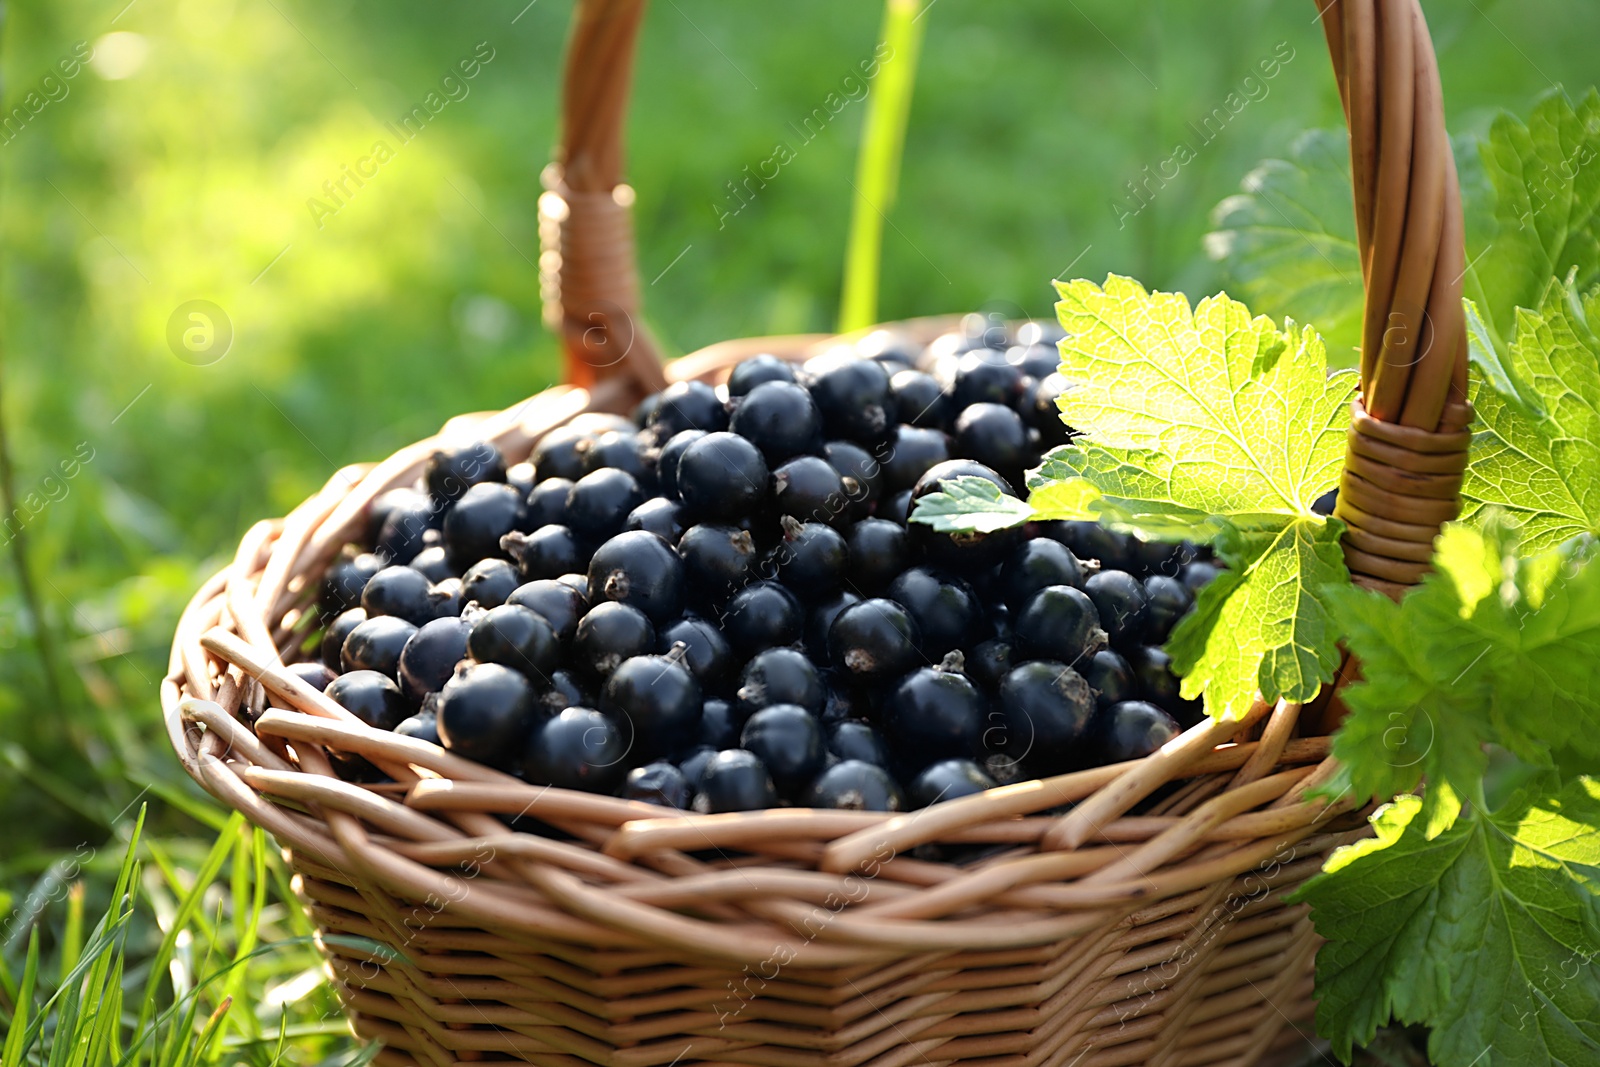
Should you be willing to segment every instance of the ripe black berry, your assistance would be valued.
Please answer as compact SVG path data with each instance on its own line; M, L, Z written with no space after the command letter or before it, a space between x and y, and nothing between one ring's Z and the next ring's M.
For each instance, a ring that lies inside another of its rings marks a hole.
M879 459L858 444L848 441L831 441L824 445L823 454L828 463L840 474L844 495L847 501L845 513L852 521L866 517L883 492L883 467Z
M1004 353L980 349L961 356L957 363L950 390L954 405L959 411L982 403L1011 407L1022 394L1024 373L1017 367L1008 362Z
M555 632L545 618L529 608L513 604L504 604L482 614L472 623L467 642L467 651L477 663L498 663L520 671L536 682L543 682L559 663L559 644Z
M1013 623L1017 642L1022 653L1031 658L1049 659L1072 665L1104 647L1106 638L1094 603L1083 591L1067 586L1050 586L1035 594L1014 617Z
M1088 762L1087 730L1095 709L1095 695L1083 677L1061 662L1040 660L1020 665L1007 674L1000 687L999 705L1005 720L1005 751L1015 760L1025 760L1030 769L1045 775L1063 773Z
M893 493L912 488L933 467L950 460L952 454L951 441L942 429L903 425L898 428L893 442L884 460L885 483L889 492Z
M655 632L649 618L636 608L616 602L603 602L588 611L579 622L572 644L572 656L577 665L596 677L605 678L628 658L649 653L655 645Z
M737 746L745 719L733 704L721 698L706 699L702 707L699 730L697 738L698 745L720 750Z
M597 793L613 793L627 774L628 743L625 733L612 719L595 709L570 706L538 726L527 739L522 766L525 776L531 783Z
M1214 564L1204 561L1196 561L1185 566L1180 573L1180 579L1188 588L1197 593L1217 577L1221 570Z
M719 605L749 582L756 570L757 552L751 534L734 526L702 524L688 528L677 542L677 551L683 561L685 587L698 603Z
M643 495L638 481L624 470L602 469L585 475L576 481L568 496L566 510L568 524L578 537L596 543L620 533L629 513L643 502Z
M679 501L678 480L678 469L683 453L694 443L707 435L707 431L692 429L683 431L671 437L661 448L658 456L656 469L658 489L668 500Z
M391 563L407 563L427 546L429 536L440 530L448 505L440 504L424 493L413 493L409 498L395 502L388 510L374 542L374 554Z
M714 388L699 381L684 381L669 385L660 395L660 402L652 414L648 425L655 433L658 440L667 441L677 434L689 430L713 432L726 429L728 422L727 413Z
M849 559L846 541L835 529L818 522L800 523L786 515L782 521L784 535L771 554L766 572L774 576L803 601L814 602L826 600L837 592L846 575Z
M536 707L540 716L553 715L568 707L589 707L595 702L590 694L569 671L557 670L550 673L548 685L539 691L536 700Z
M368 618L364 609L357 607L341 613L328 624L320 647L320 656L323 664L336 674L343 670L342 659L342 651L345 640L356 627Z
M462 620L454 617L437 619L426 624L413 634L402 650L398 663L399 682L403 692L412 702L419 704L430 693L438 692L453 674L457 664L467 655L467 634L470 626Z
M397 735L424 741L436 745L442 745L437 730L437 716L435 712L424 711L403 720L392 731Z
M357 669L333 679L325 691L328 696L369 726L385 731L392 730L411 714L411 707L392 678L376 671Z
M768 496L769 468L757 446L735 433L711 433L689 445L680 458L677 470L677 486L680 498L694 518L700 521L735 521L753 512Z
M748 440L759 449L767 464L775 466L797 455L811 451L821 444L821 420L811 395L798 385L782 382L768 382L754 388L741 400L730 421L729 428L733 433ZM682 471L680 463L680 491L682 491Z
M810 378L809 389L828 437L846 439L869 445L887 439L895 423L891 416L894 406L888 370L874 361L855 358L853 354L828 354L807 362L805 369Z
M337 672L333 671L320 661L309 661L288 665L287 669L289 673L297 677L318 692L325 690L328 684L337 676Z
M732 596L721 619L721 628L736 652L742 657L750 657L764 649L794 644L803 637L803 614L799 603L789 591L775 582L761 581L750 584Z
M852 759L843 761L822 772L805 791L801 803L810 808L892 812L903 810L905 803L904 795L895 781L882 767L866 762Z
M1101 650L1077 666L1095 694L1097 706L1103 708L1116 703L1133 699L1138 695L1134 672L1127 659L1118 653L1110 650Z
M891 390L894 401L894 414L897 422L919 427L943 429L948 425L950 404L936 380L928 374L913 369L896 373L891 380Z
M885 742L877 730L865 722L851 721L842 721L825 726L826 746L830 754L841 760L857 760L888 768L890 762L890 754Z
M1010 639L994 638L973 646L965 656L965 669L969 677L990 691L997 689L1001 681L1015 664L1015 651Z
M967 759L951 759L934 763L922 771L913 781L908 791L911 806L917 808L982 792L996 787L997 783L976 763Z
M818 456L799 456L776 467L772 473L772 498L780 515L792 517L801 522L837 524L844 522L850 502L846 496L842 476L828 461Z
M463 571L486 557L502 556L500 539L515 528L522 500L516 490L502 483L480 483L467 490L445 516L443 528L444 546L452 565Z
M682 610L684 595L684 566L679 556L663 538L645 531L622 532L603 544L594 553L588 569L589 588L594 601L607 600L621 602L638 608L657 623L675 617Z
M706 760L698 782L699 788L692 805L695 812L716 813L767 809L777 804L777 793L773 781L761 759L753 753L742 749L734 749L715 753Z
M595 437L583 451L586 473L610 469L620 470L630 474L647 494L656 488L656 457L649 437L637 433L612 431Z
M916 622L921 638L920 650L927 659L937 659L958 648L970 648L979 638L983 624L983 613L973 589L965 582L947 573L940 573L924 567L915 567L905 571L891 583L886 594L889 599L902 605Z
M730 397L743 397L756 387L767 382L774 381L792 383L796 381L795 370L792 364L771 354L757 354L741 361L731 370L727 383Z
M575 481L586 474L583 451L580 447L588 442L594 435L568 426L559 428L547 434L534 445L530 458L535 470L538 485L549 479L557 478Z
M420 572L403 565L385 567L369 580L362 592L361 605L367 612L369 617L392 616L406 620L417 627L435 618L435 607L429 598L430 583Z
M429 588L428 596L433 609L433 618L457 617L461 615L466 603L464 599L464 584L461 578L445 578Z
M913 523L910 527L912 544L934 562L974 572L991 567L1001 562L1023 538L1019 527L987 533L976 532L942 533L923 523ZM1009 482L984 464L961 458L937 464L924 473L911 492L913 501L944 489L948 481L958 477L979 477L991 482L1006 496L1016 496Z
M1084 591L1095 604L1101 625L1112 644L1120 647L1139 640L1145 632L1145 618L1146 598L1143 584L1127 572L1118 570L1104 570L1084 580Z
M458 755L496 766L505 766L515 760L537 716L533 687L524 675L503 665L490 663L463 666L442 688L438 708L438 730L444 747Z
M619 795L625 799L641 801L675 809L686 809L692 797L686 775L673 764L661 760L629 770Z
M1144 641L1150 644L1160 645L1167 640L1178 620L1187 613L1194 603L1194 594L1184 583L1177 579L1163 574L1156 574L1145 579L1144 588L1146 599Z
M566 509L566 500L574 484L573 480L562 478L550 478L537 483L527 495L517 521L517 529L526 532L532 532L549 525L565 525Z
M1004 475L1013 486L1020 485L1022 472L1028 460L1028 442L1026 429L1020 417L1012 408L990 403L979 403L967 407L956 420L953 435L953 450L958 455L981 463Z
M682 645L681 655L683 664L690 670L703 689L710 691L721 691L737 664L730 646L720 630L711 621L695 616L674 620L658 633L657 652L664 655L673 654L676 646Z
M807 616L804 640L808 653L815 663L824 665L828 664L828 634L835 619L846 608L861 601L861 597L847 590L838 592L810 609Z
M574 531L565 525L546 525L528 534L514 532L504 537L503 544L508 554L517 561L519 576L524 583L545 579L553 579L572 571L582 564L583 547Z
M741 734L741 747L757 756L766 767L780 793L791 794L811 780L822 768L825 756L819 723L809 712L795 705L781 704L761 709L748 719Z
M823 684L817 669L801 652L790 648L771 648L759 653L746 664L735 696L738 710L746 717L769 706L782 704L797 705L813 715L821 713L825 696Z
M351 630L342 647L341 662L343 671L373 670L397 680L401 654L406 644L419 629L408 621L392 616L376 616L361 622Z
M458 575L457 569L449 563L444 547L439 545L424 549L415 555L407 565L423 574L431 583L435 584Z
M499 451L493 445L479 441L462 445L452 449L434 451L424 469L424 479L428 492L435 502L445 504L459 500L470 487L485 482L501 482L505 480L506 465Z
M521 583L516 567L502 559L491 558L482 560L468 569L461 579L461 596L464 602L475 602L485 609L500 606Z
M1013 609L1018 609L1044 588L1055 584L1082 588L1083 576L1077 559L1066 546L1042 536L1024 542L1007 558L1000 573L998 590L1005 603Z
M850 586L864 595L874 595L882 592L906 566L909 560L907 533L904 526L885 519L874 518L861 520L851 530L847 539Z
M903 606L891 600L874 598L846 607L835 619L828 634L829 657L835 668L855 682L871 682L894 678L913 668L921 659L918 650L920 635L915 622Z
M550 579L544 579L527 583L514 590L505 603L527 607L546 619L559 641L564 643L572 641L578 621L587 608L583 598L569 585Z
M1167 712L1145 701L1124 701L1097 712L1093 721L1092 732L1102 763L1115 763L1147 757L1180 733L1180 726Z
M636 758L649 758L663 755L681 748L685 740L697 736L703 701L702 691L687 667L667 657L641 654L624 660L606 681L600 696L600 709L630 724Z
M897 759L913 770L919 770L931 763L945 759L974 757L982 751L986 706L983 696L968 678L958 672L926 667L909 674L897 685L889 699L884 718L885 732Z

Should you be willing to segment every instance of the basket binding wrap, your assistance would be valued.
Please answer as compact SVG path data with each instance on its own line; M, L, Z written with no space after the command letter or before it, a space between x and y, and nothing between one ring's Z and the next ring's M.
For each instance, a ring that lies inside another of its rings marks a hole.
M616 799L531 786L422 742L372 730L282 668L313 611L318 579L384 489L413 482L440 440L479 436L520 460L542 434L593 411L621 411L666 380L717 379L756 350L801 360L841 339L812 336L725 341L662 368L639 311L620 144L629 68L643 0L582 0L569 50L562 145L540 204L547 308L558 309L570 381L500 413L464 417L374 466L343 471L287 517L252 527L230 566L201 588L180 622L162 695L170 738L186 769L209 792L278 838L320 931L326 955L358 1033L385 1042L378 1063L439 1065L510 1060L571 1067L733 1063L794 1067L939 1064L1248 1065L1308 1030L1315 937L1304 911L1281 898L1315 872L1330 849L1366 833L1355 798L1331 806L1308 796L1336 770L1309 708L1258 704L1242 722L1199 724L1148 759L1001 788L904 815L796 810L690 817ZM1346 555L1359 580L1396 592L1419 577L1437 525L1454 515L1466 448L1465 343L1459 303L1460 209L1431 48L1416 0L1334 0L1323 18L1350 125L1367 307L1362 386L1337 513L1347 522ZM329 751L362 755L394 778L377 787L346 783L332 773ZM563 840L510 831L499 816L530 812L566 834ZM1001 847L967 865L931 861L926 848ZM919 319L896 327L926 341L953 324ZM1163 789L1141 815L1127 813Z

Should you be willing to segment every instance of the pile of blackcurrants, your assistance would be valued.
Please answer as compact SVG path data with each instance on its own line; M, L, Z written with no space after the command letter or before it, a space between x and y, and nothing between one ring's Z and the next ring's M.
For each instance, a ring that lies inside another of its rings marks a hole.
M723 387L681 382L648 399L631 418L587 414L538 441L528 462L508 467L494 446L477 441L433 454L419 487L391 490L372 503L368 545L347 547L320 588L321 659L290 668L371 726L431 742L534 783L608 794L701 812L730 812L786 805L891 811L919 807L1003 784L1147 755L1199 718L1198 705L1181 699L1162 644L1216 569L1205 546L1145 542L1090 523L1042 523L986 534L945 534L907 519L914 502L956 476L981 476L1015 496L1043 452L1072 440L1054 401L1068 385L1056 372L1055 327L1031 322L1012 330L975 317L924 347L888 330L800 365L761 355L737 364ZM377 773L360 759L342 759L339 772L356 779Z

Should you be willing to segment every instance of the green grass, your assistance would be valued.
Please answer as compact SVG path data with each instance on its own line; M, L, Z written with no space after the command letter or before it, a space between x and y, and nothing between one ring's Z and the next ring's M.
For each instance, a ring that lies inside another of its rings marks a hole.
M555 85L570 2L499 0L473 5L282 0L30 0L8 6L0 59L7 113L83 42L101 42L101 66L81 70L0 149L0 392L19 499L39 503L25 527L38 616L21 593L7 558L0 593L0 1009L43 1020L37 1054L90 1063L74 1036L103 1034L97 1062L119 1062L140 1038L187 1056L226 997L207 1055L252 1063L337 1064L353 1052L276 853L227 818L182 775L159 722L157 691L174 622L185 600L256 519L285 512L347 462L377 459L462 411L501 406L550 384L559 370L554 342L538 326L536 176L556 138ZM1052 276L1129 272L1153 286L1199 292L1221 284L1199 247L1210 211L1260 158L1281 153L1299 130L1342 121L1312 4L938 0L927 12L891 212L883 228L875 299L851 304L850 316L896 317L981 308L1005 314L1046 314ZM646 306L661 337L680 352L735 335L832 329L840 306L858 146L871 95L804 126L879 40L880 10L857 0L816 0L778 20L766 5L676 0L654 4L644 30L628 142ZM1553 81L1589 85L1600 9L1553 0L1428 6L1455 129L1481 128L1495 107L1522 109ZM1117 201L1283 40L1296 55L1248 108L1137 215L1119 222ZM222 306L236 331L227 357L204 367L179 360L165 340L173 309L198 297ZM414 141L402 145L387 128L482 41L495 55ZM307 206L381 139L395 155L330 215ZM794 153L774 179L729 193L782 143ZM107 65L134 42L149 46L140 68ZM123 989L121 1011L105 1013L111 988ZM133 852L135 813L150 805Z

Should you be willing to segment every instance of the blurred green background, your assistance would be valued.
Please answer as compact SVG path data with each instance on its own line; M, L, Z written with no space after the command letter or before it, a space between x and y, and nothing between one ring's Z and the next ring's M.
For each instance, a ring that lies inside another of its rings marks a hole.
M176 613L254 520L284 513L346 463L377 459L462 411L504 406L555 381L558 353L539 323L536 197L556 131L556 86L571 0L493 0L465 5L339 0L33 0L6 5L1 70L8 123L0 137L0 325L4 412L18 503L33 499L22 537L42 613L36 618L18 587L14 538L0 583L0 905L52 928L60 901L36 893L87 847L90 899L114 869L129 802L162 797L152 822L178 868L210 846L218 824L178 769L161 732L157 690ZM897 201L885 237L880 318L974 309L1047 314L1052 276L1124 273L1196 296L1225 283L1200 248L1211 210L1258 160L1283 153L1299 130L1342 122L1313 3L937 0L930 8ZM634 89L628 154L648 315L667 346L681 352L728 337L833 327L864 101L853 101L808 141L800 125L873 51L882 11L863 0L818 0L787 6L660 0L646 21ZM1558 0L1428 3L1454 131L1482 130L1500 107L1521 111L1555 83L1576 94L1599 79L1600 6ZM225 358L201 367L176 358L166 339L174 309L198 298L222 307L235 334ZM1182 140L1197 154L1131 219L1128 186L1167 161ZM736 216L728 188L782 145L795 156ZM340 205L324 190L383 141L394 154ZM387 125L446 87L456 95L406 144ZM1237 91L1249 104L1203 147L1191 127ZM490 57L463 88L440 85L463 59ZM312 1042L285 1053L285 1062L315 1062L340 1046ZM16 957L27 924L0 933L0 960ZM1246 85L1261 61L1275 58L1276 77Z

